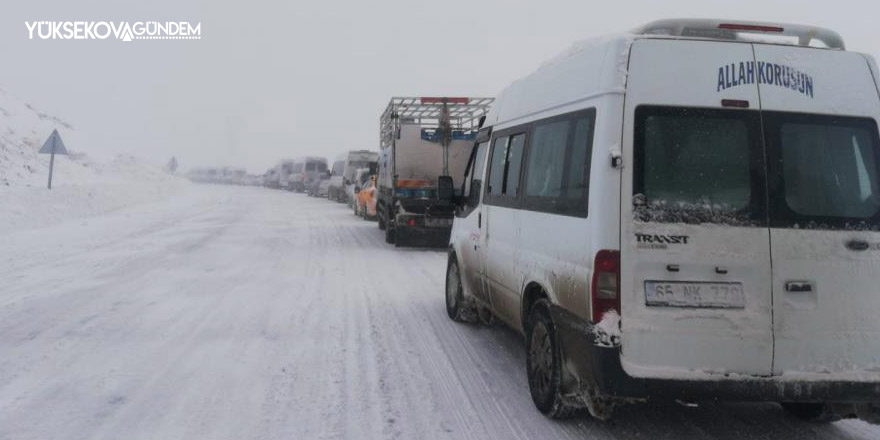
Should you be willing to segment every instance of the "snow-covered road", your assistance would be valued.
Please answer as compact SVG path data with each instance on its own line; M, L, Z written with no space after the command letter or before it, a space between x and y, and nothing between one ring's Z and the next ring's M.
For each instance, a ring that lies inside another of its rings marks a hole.
M548 421L533 408L526 384L522 343L514 333L501 327L478 327L452 323L445 315L443 296L445 253L431 250L397 250L387 245L375 224L355 218L345 206L289 193L253 188L195 186L168 200L117 211L105 216L0 236L0 440L17 439L238 439L396 438L503 439L880 439L880 429L854 420L823 426L796 421L773 404L722 404L693 407L659 404L635 405L622 409L613 423L598 423L586 418L563 422Z

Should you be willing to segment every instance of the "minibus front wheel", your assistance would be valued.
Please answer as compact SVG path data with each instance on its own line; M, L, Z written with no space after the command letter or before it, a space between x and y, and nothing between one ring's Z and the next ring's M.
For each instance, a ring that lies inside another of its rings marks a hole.
M473 306L464 295L459 267L455 255L451 253L448 264L445 289L446 307L448 315L453 321L460 322L476 322L476 315Z

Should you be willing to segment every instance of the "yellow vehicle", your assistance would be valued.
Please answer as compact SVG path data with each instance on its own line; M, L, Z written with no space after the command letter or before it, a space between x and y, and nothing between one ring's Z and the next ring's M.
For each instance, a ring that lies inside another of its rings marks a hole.
M367 220L371 220L376 218L376 199L375 195L376 191L376 175L371 175L362 187L357 193L355 210L357 215Z

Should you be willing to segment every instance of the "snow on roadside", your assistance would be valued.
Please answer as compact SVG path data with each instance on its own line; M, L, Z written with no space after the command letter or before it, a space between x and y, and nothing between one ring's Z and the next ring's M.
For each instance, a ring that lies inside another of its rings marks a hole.
M167 174L162 170L130 156L119 156L108 163L95 161L68 144L69 156L56 156L52 191L46 189L50 156L37 153L43 142L54 129L58 129L62 137L74 130L73 126L56 117L41 112L29 104L0 88L0 235L36 228L85 217L105 214L125 207L162 199L172 194L188 183L182 179Z

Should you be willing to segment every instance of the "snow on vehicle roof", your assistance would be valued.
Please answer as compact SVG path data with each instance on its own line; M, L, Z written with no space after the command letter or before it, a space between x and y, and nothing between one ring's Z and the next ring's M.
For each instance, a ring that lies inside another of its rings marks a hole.
M541 113L561 113L585 100L608 94L624 94L628 69L629 49L635 39L655 39L718 40L776 44L783 44L792 39L787 45L805 47L844 50L844 41L838 33L824 28L804 25L707 19L671 19L652 22L626 33L613 34L576 42L566 50L542 64L535 72L512 83L499 94L486 119L486 126L500 126ZM824 46L813 46L818 41Z
M486 120L486 126L503 124L546 111L561 110L585 100L607 94L623 94L625 90L629 48L636 36L629 34L617 34L576 42L568 49L544 63L533 73L514 82L502 91L491 108ZM540 89L540 93L533 92Z

